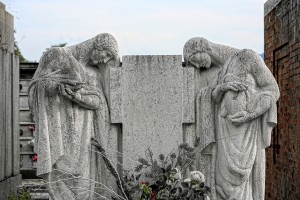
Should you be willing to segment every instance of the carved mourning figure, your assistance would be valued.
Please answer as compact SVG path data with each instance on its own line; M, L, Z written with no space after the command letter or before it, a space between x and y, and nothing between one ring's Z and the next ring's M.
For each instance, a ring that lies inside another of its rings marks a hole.
M196 104L197 115L196 120L196 136L194 137L194 141L197 137L201 139L202 144L197 151L199 152L197 156L196 164L195 168L206 174L206 183L211 186L211 187L214 192L214 186L215 178L214 174L210 172L215 170L215 156L216 146L214 142L206 144L209 139L205 138L201 134L202 121L201 120L205 113L206 112L210 113L211 111L206 108L201 106L206 99L200 97L204 94L201 94L206 90L203 89L213 85L214 82L217 77L219 72L222 68L229 57L238 51L238 49L231 47L211 42L204 38L200 37L195 37L187 41L184 47L183 52L185 62L187 67L195 67L194 74L196 100L195 98ZM205 137L215 137L212 135L208 135ZM215 198L214 193L211 197Z
M195 72L196 92L201 88L207 87L207 86L212 84L215 77L226 61L231 55L237 51L235 48L223 45L218 44L211 42L204 38L200 37L196 37L187 41L184 47L183 52L185 62L187 66L191 66L196 68Z
M37 70L29 87L29 103L34 116L37 128L37 145L35 149L38 155L37 168L37 175L43 177L47 182L49 192L52 199L62 199L66 200L79 199L86 200L100 197L105 194L97 189L101 188L105 188L107 171L100 155L96 153L94 146L91 145L91 137L96 138L105 149L109 132L109 114L106 91L105 78L108 68L119 65L118 45L114 37L108 34L101 34L85 42L70 47L52 48L45 52L41 59Z
M208 185L212 188L211 199L222 199L253 200L264 199L265 169L265 148L270 145L271 131L276 124L277 120L276 102L279 97L279 90L276 82L273 76L258 54L250 50L235 50L235 52L228 57L213 82L199 91L197 107L197 134L200 139L200 143L198 159L198 165L208 178ZM210 154L210 158L205 156Z

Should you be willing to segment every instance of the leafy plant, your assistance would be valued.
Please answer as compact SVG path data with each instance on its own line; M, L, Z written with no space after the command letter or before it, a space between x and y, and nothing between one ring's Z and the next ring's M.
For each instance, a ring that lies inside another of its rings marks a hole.
M178 146L177 153L171 152L168 155L160 154L156 160L153 156L153 153L149 147L145 152L146 158L139 158L138 160L139 164L135 168L135 172L125 171L123 179L126 190L130 194L129 199L134 199L133 196L138 196L140 200L161 200L165 199L174 200L184 200L209 199L208 195L210 188L204 185L205 177L200 171L194 171L194 162L196 155L193 148L187 143L183 143ZM188 179L183 180L183 174L188 172L190 170L190 175ZM196 139L195 143L195 147L197 147L199 142Z
M18 187L17 194L13 193L10 194L9 199L10 200L31 200L31 197L29 193L26 188L24 188L20 187L19 189Z

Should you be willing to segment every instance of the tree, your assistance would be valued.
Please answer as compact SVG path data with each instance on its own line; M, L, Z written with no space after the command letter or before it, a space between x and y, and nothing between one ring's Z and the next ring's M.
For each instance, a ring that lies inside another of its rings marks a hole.
M19 56L19 59L20 63L24 62L28 62L23 55L21 51L18 46L16 41L14 41L14 51L15 55Z
M53 45L49 48L46 48L46 50L49 50L50 48L57 47L64 47L68 44L66 43L60 43L58 44Z

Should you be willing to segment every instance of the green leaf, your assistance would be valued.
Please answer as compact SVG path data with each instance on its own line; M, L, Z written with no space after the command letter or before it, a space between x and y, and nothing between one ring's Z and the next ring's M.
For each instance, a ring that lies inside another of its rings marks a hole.
M179 145L179 148L185 148L189 145L187 143L183 143Z
M189 186L190 185L186 182L181 182L182 187L184 188L188 188Z
M138 161L143 165L148 165L149 164L147 160L144 158L139 158Z
M175 194L177 192L177 188L173 188L170 192L171 194Z
M172 167L172 165L170 163L166 168L166 172L167 172L171 171Z
M193 152L194 150L194 148L189 146L185 148L187 149L186 150L189 152Z
M199 184L200 188L204 188L204 182L202 182Z
M181 193L183 192L183 189L180 187L178 187L178 192Z
M142 174L137 175L135 178L137 182Z
M184 189L182 193L181 194L182 197L187 197L189 192L189 190L188 189Z
M135 167L135 172L140 172L142 170L143 166L144 165L139 165Z
M171 159L175 159L176 158L176 154L174 153L173 152L170 156Z
M159 157L160 160L163 161L164 161L165 157L164 154L160 154Z

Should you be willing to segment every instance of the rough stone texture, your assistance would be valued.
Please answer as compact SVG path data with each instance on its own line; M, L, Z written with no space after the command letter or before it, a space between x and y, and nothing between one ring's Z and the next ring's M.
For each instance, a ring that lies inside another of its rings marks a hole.
M265 161L265 149L270 143L270 130L275 126L277 118L276 106L276 102L279 96L279 92L278 87L274 78L258 54L250 50L239 50L224 46L212 43L202 38L193 38L186 43L184 50L184 55L186 63L198 69L198 81L194 84L200 84L197 86L196 111L196 134L200 141L199 143L196 170L203 171L206 177L206 183L212 188L211 199L243 199L247 200L258 199L264 199Z
M195 121L195 111L194 113L195 108L194 99L195 101L194 82L194 68L190 67L187 67L183 68L183 92L182 96L183 100L183 113L182 111L183 116L182 117L183 123L188 123L186 124L194 123Z
M145 157L145 150L149 147L153 152L155 158L161 153L166 155L176 148L178 144L182 143L183 139L182 126L182 119L183 101L182 102L183 77L182 56L124 56L122 67L122 100L123 111L122 115L123 133L123 163L125 168L132 169L137 165L137 159L140 157Z
M121 83L122 69L120 68L111 68L110 73L110 99L111 123L121 123L122 121L122 92Z
M5 5L0 2L0 91L2 95L0 102L0 174L0 192L1 190L0 198L6 199L11 191L15 191L15 187L20 183L19 168L19 138L18 127L19 115L18 111L19 81L19 66L18 59L14 53L14 20L12 15L5 11Z
M223 45L218 44L211 42L204 38L199 37L195 37L187 41L184 47L183 52L185 64L187 69L194 69L193 78L190 77L190 81L193 81L193 90L195 102L196 106L195 108L199 107L199 103L198 98L200 90L209 86L213 83L219 72L225 62L231 55L237 51L237 49ZM196 127L197 121L200 118L196 116L195 122L188 124L184 124L183 128L184 132L184 141L192 145L197 137L201 136L198 130L199 126ZM197 163L195 167L205 173L205 169L214 170L214 166L211 162L211 156L206 154L200 153L198 159L203 161ZM214 181L214 177L207 176L207 185ZM202 152L201 148L197 151ZM189 89L190 91L192 87L190 85ZM215 194L211 197L215 198ZM202 62L205 60L207 62ZM193 114L196 112L194 110Z
M300 153L300 93L300 29L300 2L296 0L282 0L264 17L265 27L265 53L264 58L267 65L274 75L279 85L281 96L278 102L278 125L273 132L272 141L271 145L266 152L267 156L266 185L266 199L271 200L278 200L285 199L289 200L300 199L300 161L299 157Z
M269 1L265 2L264 7L264 14L265 16L277 6L282 0L267 0Z
M95 147L90 143L93 136L102 146L106 151L106 156L115 162L111 156L115 156L116 140L116 136L111 133L111 129L109 121L109 81L109 73L110 69L119 65L119 59L117 41L109 34L99 34L99 35L85 42L73 46L61 48L52 48L44 53L30 85L28 89L29 93L29 105L33 113L36 124L37 135L35 148L38 155L37 166L37 175L42 177L46 180L50 196L54 199L89 199L98 198L102 196L110 197L115 194L109 192L108 188L100 189L108 186L115 190L114 183L109 182L111 175L102 159L101 154L96 152Z
M17 194L17 186L19 186L22 178L20 174L19 175L13 176L5 180L1 181L0 182L0 200L7 200L10 195L14 193L15 194Z

